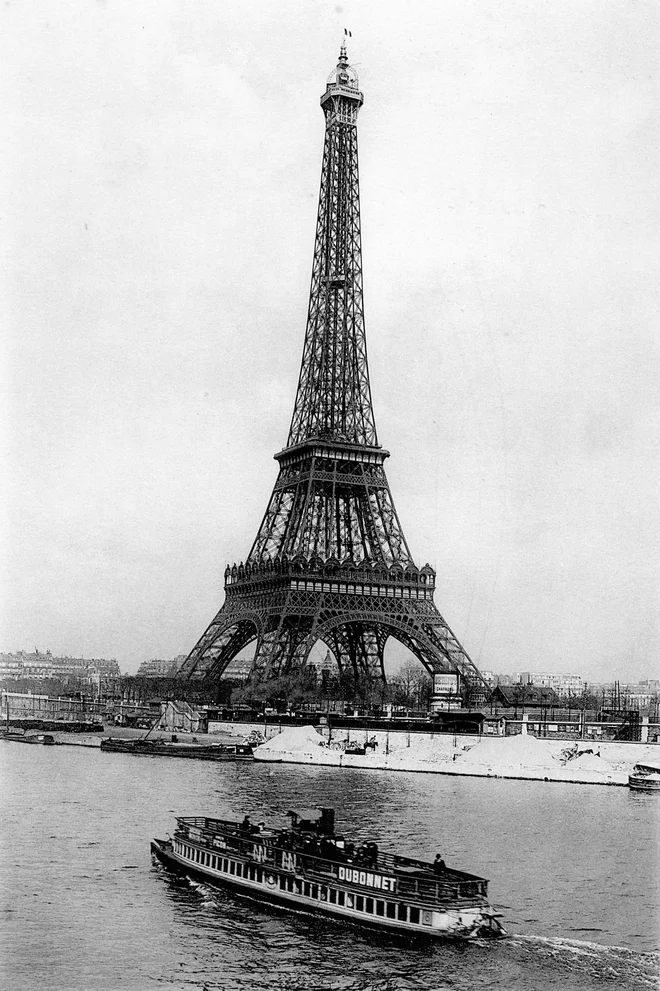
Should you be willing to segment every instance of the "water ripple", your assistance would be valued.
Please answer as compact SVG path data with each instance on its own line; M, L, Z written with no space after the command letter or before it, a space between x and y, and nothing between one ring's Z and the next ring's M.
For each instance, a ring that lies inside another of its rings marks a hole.
M166 758L143 762L84 748L61 748L45 762L35 747L3 750L3 853L0 886L0 925L5 983L15 991L31 991L36 985L78 991L309 991L579 991L645 991L657 987L660 969L657 864L660 804L634 802L623 789L574 788L564 785L484 779L430 779L425 776L286 766L227 768L201 763L185 768ZM286 913L174 875L150 860L149 839L173 831L173 814L283 816L289 808L311 805L335 807L340 828L360 841L378 838L380 847L429 858L441 851L448 863L491 878L491 897L513 935L504 941L446 942L411 941L306 914Z

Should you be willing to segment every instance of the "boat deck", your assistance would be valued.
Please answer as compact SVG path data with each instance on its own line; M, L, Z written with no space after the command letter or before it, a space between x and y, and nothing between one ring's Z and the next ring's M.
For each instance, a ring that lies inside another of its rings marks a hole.
M428 906L449 902L456 906L483 902L487 895L487 880L452 868L435 869L428 862L378 851L370 857L340 850L332 841L306 833L297 835L295 830L263 830L256 832L244 830L238 823L204 817L177 818L178 827L174 837L193 843L199 850L226 851L248 863L254 862L277 869L294 870L303 876L319 882L338 882L349 887L373 887L382 878L394 882L393 887L400 896Z

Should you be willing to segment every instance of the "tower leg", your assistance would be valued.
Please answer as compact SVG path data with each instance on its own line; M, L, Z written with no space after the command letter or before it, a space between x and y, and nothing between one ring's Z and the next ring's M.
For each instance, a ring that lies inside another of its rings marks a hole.
M366 627L360 624L354 624L348 627L349 642L352 641L353 669L357 680L366 679L370 681L382 679L384 672L383 666L384 654L384 645L387 637L380 634L383 632L374 627Z
M264 680L286 674L298 667L303 666L311 646L309 624L304 628L291 622L280 621L275 628L266 632L259 642L255 656L251 676Z
M225 623L214 625L210 628L186 661L183 670L188 677L199 678L219 677L222 672L243 648L257 637L257 628L254 623L245 621L236 622L225 618Z

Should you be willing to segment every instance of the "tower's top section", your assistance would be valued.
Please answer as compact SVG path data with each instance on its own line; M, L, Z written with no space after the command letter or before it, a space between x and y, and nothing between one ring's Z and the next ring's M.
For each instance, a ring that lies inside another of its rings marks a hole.
M357 71L348 63L345 42L341 46L337 67L330 73L325 92L321 97L320 101L329 125L337 119L345 123L356 123L358 111L363 102L363 95L359 88L359 81Z
M349 65L346 50L342 45L336 69L331 74L321 102L326 122L321 180L307 324L299 382L287 447L287 451L313 441L343 447L347 446L371 449L363 452L365 458L372 459L378 446L369 382L363 304L357 134L357 115L363 100L355 70Z

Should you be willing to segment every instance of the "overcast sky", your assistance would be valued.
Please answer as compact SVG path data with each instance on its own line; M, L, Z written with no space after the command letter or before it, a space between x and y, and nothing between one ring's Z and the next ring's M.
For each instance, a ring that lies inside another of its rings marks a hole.
M541 670L576 673L591 679L660 677L658 234L660 8L656 2L449 0L425 4L169 0L45 0L3 5L5 298L9 329L4 366L6 572L0 647L116 658L130 672L144 659L188 653L222 602L224 565L248 554L278 472L272 457L286 442L303 344L323 139L323 117L318 100L336 60L344 26L352 31L348 52L365 95L359 131L367 337L376 422L393 496L414 558L438 569L437 606L479 667L496 671Z

